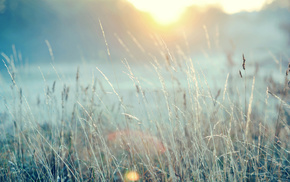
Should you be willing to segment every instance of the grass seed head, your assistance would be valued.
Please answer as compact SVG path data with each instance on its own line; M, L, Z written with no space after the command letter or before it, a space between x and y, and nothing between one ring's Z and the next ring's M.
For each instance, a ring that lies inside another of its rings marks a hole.
M243 62L242 66L245 71L245 63L246 61L243 53Z

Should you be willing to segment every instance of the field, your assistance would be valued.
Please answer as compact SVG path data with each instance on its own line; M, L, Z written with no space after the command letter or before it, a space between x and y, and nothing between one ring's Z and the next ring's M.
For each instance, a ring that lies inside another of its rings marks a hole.
M287 75L290 67L282 67L281 76L274 78L259 73L259 69L249 62L246 56L240 56L240 64L231 67L225 62L212 63L229 70L229 72L210 72L208 60L195 61L184 55L184 59L174 59L169 52L163 60L152 59L150 63L142 65L130 64L124 59L119 63L105 62L101 64L85 63L68 67L64 65L32 66L27 65L15 66L13 59L2 60L6 70L1 82L7 92L2 92L0 123L1 125L0 181L128 181L133 180L150 181L288 181L290 177L289 160L289 96L289 83Z

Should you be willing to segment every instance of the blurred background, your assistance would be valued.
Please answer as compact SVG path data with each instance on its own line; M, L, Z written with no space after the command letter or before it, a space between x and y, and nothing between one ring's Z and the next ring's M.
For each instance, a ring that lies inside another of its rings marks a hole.
M0 95L14 97L10 94L11 76L15 79L17 85L23 89L23 93L31 98L44 94L47 87L57 81L57 87L60 91L64 85L75 87L75 79L78 68L82 81L82 87L86 88L94 78L102 80L102 76L96 67L102 71L119 91L123 90L124 96L135 89L131 79L126 73L128 71L122 61L126 60L132 67L136 76L143 80L141 84L149 90L161 88L158 77L151 64L159 63L164 70L163 75L168 86L172 85L168 70L173 69L175 75L180 81L182 86L187 86L187 79L182 76L186 74L185 68L191 59L195 69L206 75L209 86L215 91L223 87L228 74L233 83L239 83L240 79L238 72L242 67L242 55L245 55L247 62L247 71L249 80L256 76L257 81L256 88L262 98L270 84L274 81L280 84L273 92L278 92L284 83L285 71L290 60L290 0L258 0L254 2L248 0L238 1L220 0L208 0L204 1L196 0L97 0L36 0L0 0L0 86ZM109 84L104 84L105 88L111 90ZM6 64L11 74L7 72ZM252 83L248 80L247 85ZM116 101L110 98L112 102Z
M115 61L125 58L129 61L141 63L151 61L153 56L157 58L164 58L164 50L168 49L173 55L181 51L190 56L202 56L207 57L216 55L220 59L227 59L229 64L235 64L236 60L240 63L240 58L243 53L259 62L278 60L284 65L288 64L290 53L290 0L284 0L232 1L223 0L219 1L210 0L206 1L193 0L172 1L148 1L144 4L133 0L85 0L81 1L73 0L0 0L0 45L1 59L3 59L3 53L8 56L17 54L15 64L21 59L24 63L49 63L52 59L48 49L52 49L55 63L78 62L82 60L104 61L109 59L106 44L104 40L102 27L110 50L111 59ZM0 70L4 68L4 64L0 64Z

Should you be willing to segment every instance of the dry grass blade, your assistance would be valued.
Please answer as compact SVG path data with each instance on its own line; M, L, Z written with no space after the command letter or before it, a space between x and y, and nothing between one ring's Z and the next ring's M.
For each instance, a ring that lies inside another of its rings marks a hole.
M255 77L253 78L252 89L250 99L249 105L248 108L247 116L246 131L245 136L247 140L248 134L248 132L251 119L250 116L251 118L252 109L253 97L255 82Z

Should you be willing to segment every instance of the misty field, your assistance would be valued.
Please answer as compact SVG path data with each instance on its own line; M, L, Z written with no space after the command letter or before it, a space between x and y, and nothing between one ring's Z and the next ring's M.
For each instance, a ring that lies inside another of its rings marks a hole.
M57 65L52 64L44 66L14 65L15 58L2 55L6 70L1 79L4 90L1 94L0 133L0 181L279 181L290 181L289 127L290 115L288 74L290 65L285 67L275 67L277 77L259 74L259 69L244 56L240 55L240 63L235 66L230 66L221 61L214 63L210 60L195 61L181 53L183 57L177 60L168 51L162 60L153 59L149 64L137 65L124 59L119 63L105 62L101 64L87 63L80 65ZM227 72L219 71L214 72L211 64L216 67L224 67Z
M267 0L245 1L215 0L207 1L183 0L0 0L0 182L13 181L54 181L58 182L85 181L107 182L154 181L168 182L183 181L229 181L290 181L290 39L290 0Z

